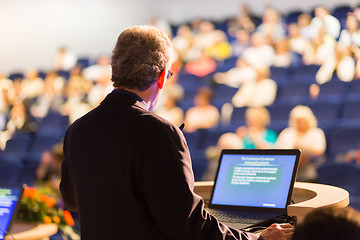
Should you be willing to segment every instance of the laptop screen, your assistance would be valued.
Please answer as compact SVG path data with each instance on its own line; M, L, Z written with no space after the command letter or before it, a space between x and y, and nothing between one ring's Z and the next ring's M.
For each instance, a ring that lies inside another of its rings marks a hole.
M15 217L16 212L18 204L19 203L23 192L23 188L19 187L0 187L0 240L4 239L5 235L5 234L9 229L12 218Z
M290 201L298 163L300 150L223 150L220 159L217 175L212 194L211 205L232 206L256 207L278 209L285 209Z

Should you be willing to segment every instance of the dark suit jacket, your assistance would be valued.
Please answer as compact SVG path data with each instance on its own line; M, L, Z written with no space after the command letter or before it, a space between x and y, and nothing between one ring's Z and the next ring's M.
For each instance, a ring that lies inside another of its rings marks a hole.
M158 240L171 239L257 239L258 235L248 234L232 230L221 224L205 210L203 199L193 192L194 180L189 152L184 136L178 127L144 109L140 103L130 96L116 92L111 92L99 106L78 120L68 129L64 144L64 159L62 167L62 179L60 187L66 207L79 212L81 235L82 240L97 239L154 239Z

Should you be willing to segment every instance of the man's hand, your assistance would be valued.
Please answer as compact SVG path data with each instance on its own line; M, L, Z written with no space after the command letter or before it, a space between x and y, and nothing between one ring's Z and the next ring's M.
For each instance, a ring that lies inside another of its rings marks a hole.
M264 239L265 240L290 240L292 237L294 230L293 226L288 223L284 224L273 224L271 225L260 234Z

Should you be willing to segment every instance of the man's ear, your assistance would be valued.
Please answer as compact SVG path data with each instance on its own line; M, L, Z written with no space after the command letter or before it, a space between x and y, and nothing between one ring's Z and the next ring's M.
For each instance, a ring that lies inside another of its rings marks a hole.
M162 89L164 87L165 81L165 76L166 70L163 70L160 75L157 81L157 85L159 89Z

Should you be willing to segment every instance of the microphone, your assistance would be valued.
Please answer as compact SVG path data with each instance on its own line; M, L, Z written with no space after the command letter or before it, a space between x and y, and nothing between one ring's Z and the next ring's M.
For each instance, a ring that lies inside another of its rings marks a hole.
M182 123L179 128L181 131L182 131L185 125L186 124Z

